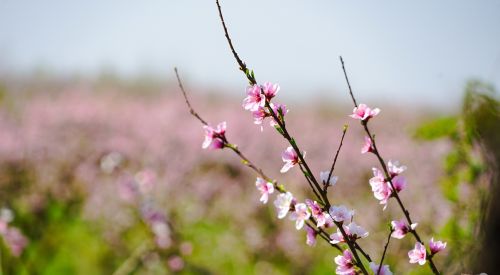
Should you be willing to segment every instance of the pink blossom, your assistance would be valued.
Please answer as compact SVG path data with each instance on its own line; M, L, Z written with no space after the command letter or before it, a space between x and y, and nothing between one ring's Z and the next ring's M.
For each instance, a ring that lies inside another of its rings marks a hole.
M365 143L362 148L361 151L362 154L369 152L374 152L374 149L372 141L370 137L366 136L365 137Z
M279 84L273 84L269 82L267 82L262 86L262 90L265 96L268 100L270 100L277 94L280 89L280 88Z
M391 224L393 230L394 230L391 236L398 239L402 239L410 230L414 230L417 226L419 224L415 223L411 224L411 226L408 226L408 225L405 220L406 219L402 219L398 221L392 221Z
M265 104L265 98L261 93L261 88L259 85L255 84L256 85L249 86L247 89L247 96L243 101L242 107L243 106L245 110L256 111L259 107L263 107Z
M337 228L337 232L330 235L330 243L335 244L341 243L346 241L345 240L343 235L339 228ZM349 229L348 227L343 225L344 232L348 235L349 235Z
M330 213L324 212L325 218L325 222L324 227L326 228L330 228L334 226L335 226L335 222L334 224L332 217L328 214Z
M206 125L203 127L205 131L205 139L202 145L202 148L205 149L210 147L212 149L221 149L224 147L224 143L226 127L226 122L222 122L218 124L216 128L212 128L211 126Z
M302 228L306 220L310 219L311 214L308 209L305 203L299 203L295 205L295 211L290 215L290 219L296 221L296 229L299 230Z
M179 256L175 255L168 258L167 263L171 271L176 272L177 272L181 271L184 267L184 260Z
M343 221L350 222L351 220L353 215L353 211L352 210L348 210L346 206L341 205L339 206L331 206L329 210L329 213L332 217L334 221L339 222L345 222Z
M413 263L417 263L420 265L424 265L426 262L426 249L424 245L419 242L417 242L414 249L408 252L408 254L410 261L408 262Z
M376 108L372 110L373 109L369 108L366 104L360 104L359 106L354 108L353 110L353 114L351 115L350 116L355 119L358 119L364 121L369 119L377 115L380 111L380 109Z
M327 219L328 213L324 212L323 211L321 207L316 201L311 201L313 200L306 199L305 203L311 210L312 215L313 217L317 222L317 227L321 227L325 225Z
M432 255L437 253L445 249L447 244L446 242L438 241L434 242L434 240L432 237L429 243L430 250Z
M356 274L355 267L354 269L353 257L350 251L346 249L343 253L343 255L338 255L340 256L335 257L335 263L338 265L336 269L336 274L341 274L352 275Z
M373 170L374 177L369 180L372 190L374 194L374 197L380 201L380 204L384 204L384 210L385 210L387 206L387 202L390 197L392 193L392 191L388 183L386 182L385 181L384 176L382 172L376 168L371 169Z
M147 194L151 192L153 190L156 179L156 174L153 170L149 169L145 169L136 173L134 178L136 182L140 192L143 194Z
M252 111L252 115L254 119L254 124L261 125L264 120L268 115L264 107L259 106L256 110ZM262 126L261 129L262 131Z
M282 104L272 104L271 102L271 107L276 116L281 119L283 117L288 113L288 109L287 109L286 105ZM280 124L273 118L272 119L270 122L270 126L274 127Z
M290 206L293 200L293 195L289 192L285 192L287 193L283 193L279 194L274 202L274 204L278 211L278 219L282 219L286 216L290 209Z
M392 179L392 183L396 191L397 192L399 193L401 191L406 187L406 179L402 176L397 176Z
M374 275L391 275L393 274L390 270L388 265L382 265L381 269L380 267L380 273L379 270L379 265L373 262L370 262L370 267L374 273Z
M310 227L311 226L306 226L306 233L307 231L306 238L306 244L310 246L314 246L316 243L316 238L317 234L316 230Z
M285 173L291 168L296 165L299 161L299 159L298 155L293 148L294 147L289 146L282 154L282 159L285 163L285 164L280 171L281 173ZM305 156L305 152L304 151L303 156Z
M22 252L28 243L28 242L27 238L23 235L19 229L15 227L8 227L6 231L3 235L4 240L7 246L10 250L13 256L17 257L21 255Z
M352 222L347 226L349 234L348 235L353 239L366 238L369 234L365 229L353 222Z
M326 184L328 180L328 177L330 173L329 171L324 171L320 172L320 179L324 185L325 184ZM337 183L338 179L338 177L333 175L330 177L330 181L328 183L329 186L333 186Z
M261 178L258 177L256 181L256 185L257 189L261 192L261 196L260 201L265 204L266 204L268 200L269 194L272 194L274 191L274 187L272 183L266 181Z
M390 173L391 177L394 177L400 174L406 170L408 168L405 166L401 165L400 166L398 161L394 161L389 160L388 165L389 175Z

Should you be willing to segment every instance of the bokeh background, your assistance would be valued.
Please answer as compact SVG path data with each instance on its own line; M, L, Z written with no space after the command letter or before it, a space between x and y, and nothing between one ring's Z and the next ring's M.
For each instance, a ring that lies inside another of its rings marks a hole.
M296 230L290 220L278 220L272 203L261 205L254 176L230 151L202 151L203 131L200 123L190 115L175 81L173 67L178 65L195 109L212 124L228 121L227 137L255 162L301 199L312 196L298 168L281 175L281 152L288 146L273 128L254 126L252 116L241 108L247 82L231 55L223 35L214 1L4 1L0 2L0 264L3 274L333 274L337 252L322 241L312 248L305 244L305 232ZM345 123L350 124L335 172L340 181L330 192L332 202L356 209L356 221L368 230L371 236L360 241L373 258L380 259L389 221L403 217L394 202L384 211L373 197L368 181L377 158L359 153L364 138L360 125L348 117L352 109L338 56L344 57L357 100L382 109L380 116L370 122L384 157L405 163L408 186L401 194L426 241L433 237L449 242L446 251L434 258L445 274L489 272L495 240L497 217L499 136L500 128L497 87L500 83L500 4L495 1L442 1L355 3L340 1L222 1L229 30L238 52L260 81L280 82L281 89L276 100L288 105L287 125L316 173L329 169ZM408 264L407 253L413 246L412 238L391 241L387 260L395 274L429 274L429 268Z

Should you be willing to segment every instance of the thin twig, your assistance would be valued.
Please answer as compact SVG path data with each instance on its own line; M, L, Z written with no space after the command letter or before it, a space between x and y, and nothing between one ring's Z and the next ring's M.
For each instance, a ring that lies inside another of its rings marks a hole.
M328 188L330 181L332 175L335 167L340 150L343 144L344 139L348 126L346 125L344 125L342 136L337 150L328 176L327 181L325 184L324 188L324 192L326 192L327 187Z
M209 124L199 116L194 110L191 105L189 100L188 99L187 94L185 90L179 75L178 70L176 67L174 69L179 87L182 92L183 96L191 114L197 118L201 123L207 126Z
M392 227L388 236L387 241L384 247L384 249L379 265L376 275L379 275L381 270L386 253L387 249L391 239L391 236L394 231L394 230Z

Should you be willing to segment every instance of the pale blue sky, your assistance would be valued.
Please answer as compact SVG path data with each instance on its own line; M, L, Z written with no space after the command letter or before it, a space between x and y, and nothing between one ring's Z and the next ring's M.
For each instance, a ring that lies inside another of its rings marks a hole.
M342 55L346 61L352 82L360 100L415 102L437 106L442 104L449 106L458 103L466 79L476 77L489 81L500 88L500 1L456 1L396 1L274 0L222 0L225 16L237 50L250 67L255 69L258 80L279 82L282 87L281 96L289 94L296 98L305 95L323 96L329 92L336 91L338 97L346 101L345 86L338 57ZM147 71L170 78L173 66L178 66L191 84L206 87L227 87L235 93L243 93L246 82L240 74L226 44L219 21L214 0L162 0L133 1L89 0L84 1L58 0L33 1L19 0L0 0L0 63L3 70L26 72L42 65L54 72L69 75L75 73L94 74L107 65L126 75Z

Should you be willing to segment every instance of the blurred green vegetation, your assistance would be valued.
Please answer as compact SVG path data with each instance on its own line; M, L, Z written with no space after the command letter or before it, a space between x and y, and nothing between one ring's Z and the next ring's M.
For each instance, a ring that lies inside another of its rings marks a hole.
M452 149L444 159L444 170L445 174L440 181L442 193L452 206L451 214L439 234L440 238L448 241L448 256L445 263L446 269L444 273L454 274L464 272L472 272L477 265L477 253L484 249L483 234L487 225L487 215L489 203L494 199L498 199L492 191L498 183L494 178L494 174L498 173L498 166L500 139L500 110L495 89L490 85L474 80L466 85L462 108L459 115L439 118L423 124L414 132L417 139L430 141L438 139L447 139L453 144ZM484 272L486 267L482 266L474 272ZM491 215L488 219L495 218Z

